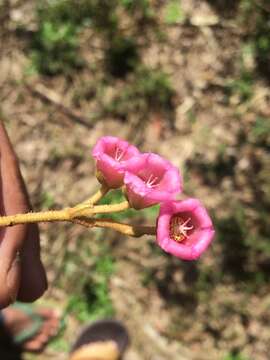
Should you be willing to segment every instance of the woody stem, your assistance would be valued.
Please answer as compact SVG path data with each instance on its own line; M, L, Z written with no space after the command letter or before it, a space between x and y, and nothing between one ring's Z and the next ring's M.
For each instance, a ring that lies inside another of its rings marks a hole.
M133 225L116 222L111 219L87 219L81 218L79 219L75 219L71 221L73 222L87 227L91 227L109 228L119 232L126 235L135 237L139 237L143 235L155 235L156 233L156 227L154 226L149 226Z
M18 224L32 223L45 222L66 221L70 221L75 218L82 216L90 217L96 214L105 213L115 212L119 212L125 210L129 208L129 203L126 201L118 204L106 205L97 205L97 206L82 208L84 209L77 211L76 207L72 208L67 208L60 210L56 210L41 212L31 212L23 214L9 215L0 217L0 227L7 226L12 226Z

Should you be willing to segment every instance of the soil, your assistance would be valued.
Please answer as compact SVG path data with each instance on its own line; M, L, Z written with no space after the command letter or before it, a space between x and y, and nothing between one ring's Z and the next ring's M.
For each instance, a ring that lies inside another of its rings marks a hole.
M227 83L239 76L242 50L246 28L238 25L233 7L224 9L217 5L223 2L183 0L182 7L189 21L165 26L166 41L158 41L150 32L151 42L140 51L144 65L161 68L168 73L175 92L171 112L153 108L144 113L130 112L124 120L105 111L100 119L92 117L102 106L100 98L85 95L88 86L93 88L105 69L100 65L95 72L90 71L92 65L100 63L99 40L94 40L92 30L88 29L82 36L81 50L91 65L69 76L57 75L50 78L36 74L26 75L26 69L29 64L27 35L18 35L16 24L29 5L29 17L24 19L26 29L30 32L33 26L31 2L14 3L10 21L2 26L1 34L0 81L0 110L19 158L24 178L35 210L48 207L59 208L71 205L85 199L98 188L91 149L100 136L113 135L128 139L139 146L141 150L157 152L179 167L185 177L184 196L199 197L217 221L231 214L231 205L239 200L255 219L253 203L261 200L252 181L258 161L269 164L265 147L255 147L250 140L241 141L241 136L248 136L258 116L270 117L269 83L260 76L255 77L252 100L243 103L238 93L226 96ZM138 239L126 238L107 231L103 234L116 262L116 268L110 279L110 292L117 318L123 320L128 328L133 341L126 360L222 360L229 354L240 354L248 359L267 360L270 340L270 291L268 282L251 283L241 277L242 265L235 270L224 265L224 249L217 238L207 253L197 262L186 263L153 250L155 238L145 237ZM81 291L77 280L86 273L91 265L91 260L85 250L89 246L93 255L98 256L97 236L82 227L63 224L41 224L41 236L42 256L47 268L50 288L44 300L64 309L71 292ZM109 102L122 88L124 80L117 78L104 94L103 103ZM72 342L79 325L71 314L68 319L69 326L62 336L68 343ZM49 348L39 359L66 359L66 352ZM87 48L88 39L93 39L93 46L97 44L96 50ZM69 269L67 263L72 254L77 258ZM254 68L253 60L245 59L249 67ZM262 260L269 265L269 258Z

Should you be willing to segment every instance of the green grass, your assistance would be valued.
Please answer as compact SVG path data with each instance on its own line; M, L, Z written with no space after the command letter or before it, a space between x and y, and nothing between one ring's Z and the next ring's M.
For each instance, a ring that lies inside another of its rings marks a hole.
M241 354L236 354L230 353L224 357L223 360L248 360L247 358L242 356Z
M30 55L32 64L31 68L44 75L70 74L72 71L80 69L84 64L79 52L80 47L79 40L79 34L83 27L91 24L91 20L94 14L93 1L87 0L62 0L58 1L54 0L37 3L36 10L36 17L38 28L34 35L33 39L30 45Z
M231 96L236 94L240 97L240 102L245 102L251 99L253 95L254 91L253 90L254 79L254 75L250 72L242 68L241 72L238 78L235 78L229 82L228 82L227 86L228 94Z
M268 0L263 0L259 2L255 0L242 0L240 4L240 17L242 20L242 24L248 24L248 29L246 38L248 42L251 42L254 49L256 64L256 71L264 77L269 79L270 73L270 39L269 35L270 31L269 12L269 4Z
M139 61L139 55L136 41L134 38L121 35L117 33L113 38L109 43L109 44L105 51L105 56L107 69L111 75L116 77L121 78L125 77L128 73L134 71Z
M75 68L79 68L83 65L82 60L78 54L79 44L77 34L77 30L71 23L55 23L47 21L42 21L39 26L39 28L34 37L32 44L31 56L32 66L36 71L45 75L54 75L62 73L69 73Z
M126 118L131 112L143 111L147 113L152 110L157 110L168 111L173 108L172 100L175 93L171 83L170 78L166 73L161 70L148 68L144 66L137 66L137 67L129 82L125 85L120 93L116 95L110 103L106 107L106 111L122 118Z
M220 218L216 218L214 222L217 232L217 237L218 241L223 248L221 262L221 266L222 270L227 276L231 276L237 284L242 284L247 291L267 283L269 275L269 268L263 265L270 255L269 235L270 231L268 223L268 210L262 205L260 209L255 206L247 208L240 202L238 202L230 205L230 214L226 217Z
M164 19L167 24L175 24L183 22L185 19L185 15L182 9L180 0L171 0L166 4L165 11L165 17Z
M70 351L70 347L71 345L65 338L61 336L58 336L52 340L49 344L49 349L56 352L62 352L67 353Z
M125 9L131 13L131 15L134 15L134 12L136 12L140 11L142 16L147 19L151 19L154 15L154 11L152 8L149 0L119 0L119 2Z
M74 294L70 296L66 312L71 313L82 323L100 318L113 317L114 311L109 292L109 284L110 278L114 270L114 260L109 254L109 250L104 247L101 250L101 254L97 257L95 262L91 269L89 269L89 276L84 281L81 293L79 294Z
M83 279L79 277L78 278L77 282L81 282L81 289L80 293L70 295L68 299L68 303L65 311L65 315L69 315L72 314L80 323L85 324L88 322L104 318L110 318L114 316L114 310L110 295L109 284L110 278L114 271L115 266L113 258L109 254L109 250L105 247L101 247L100 252L100 256L96 258L94 265L89 270L89 276L87 276ZM70 345L60 333L50 345L50 348L55 351L67 353L70 349Z
M45 210L48 209L53 208L53 207L55 204L55 200L52 194L46 191L44 191L41 193L40 200L40 208Z
M270 118L263 117L261 116L257 116L256 120L251 130L251 134L253 138L257 144L263 144L269 147L270 147Z
M94 15L94 1L90 0L52 0L50 1L46 0L37 4L37 14L38 18L41 22L46 21L53 23L63 24L68 23L79 27L90 24L91 20Z

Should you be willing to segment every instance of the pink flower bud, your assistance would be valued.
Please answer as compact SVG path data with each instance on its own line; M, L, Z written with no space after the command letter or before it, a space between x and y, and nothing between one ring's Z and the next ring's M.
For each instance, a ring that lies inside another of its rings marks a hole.
M126 188L126 195L131 206L136 209L140 209L162 202L175 199L175 197L182 189L182 181L178 169L169 162L156 154L150 153L145 153L140 156L141 160L140 169L136 171L129 171L125 172L124 181Z
M215 233L212 222L206 210L202 205L199 200L193 198L182 201L174 201L163 203L161 206L159 216L157 222L157 243L163 250L183 260L193 260L198 259L203 252L207 249L213 239Z
M120 139L116 137L109 136L105 136L100 138L97 143L93 149L92 154L96 161L96 166L98 174L98 178L101 183L105 182L106 185L111 188L117 188L123 186L123 181L124 173L126 169L130 169L136 171L140 167L141 161L139 156L140 152L135 146L131 145L126 141Z

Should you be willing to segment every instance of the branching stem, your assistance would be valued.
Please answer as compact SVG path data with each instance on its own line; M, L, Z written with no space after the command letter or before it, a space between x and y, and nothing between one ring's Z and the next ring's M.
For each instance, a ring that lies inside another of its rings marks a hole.
M70 221L71 219L83 216L88 217L97 214L116 212L120 212L129 208L129 203L126 201L118 204L106 205L100 205L89 207L84 207L83 209L79 210L75 208L68 208L61 210L56 210L41 212L33 212L22 214L11 215L5 216L0 217L0 227L7 226L11 226L19 224L32 223L45 222L66 221Z
M71 220L75 223L88 227L93 228L91 227L109 228L119 232L126 235L134 237L139 237L143 235L155 235L156 233L156 227L154 226L146 226L127 224L113 221L112 219L88 219L81 218L79 219Z
M59 210L55 210L40 212L31 212L23 214L19 214L4 216L0 217L0 227L9 226L13 226L19 224L46 222L66 221L71 222L92 228L92 227L109 228L129 236L138 237L146 234L153 235L157 232L155 226L147 226L133 225L116 222L111 219L97 219L93 217L94 215L118 212L126 210L130 208L128 201L124 201L118 204L102 205L94 205L110 190L103 185L92 197L82 203L72 207Z
M94 205L100 201L108 192L110 189L104 184L102 184L99 190L93 195L88 199L83 202L82 204L90 204Z

